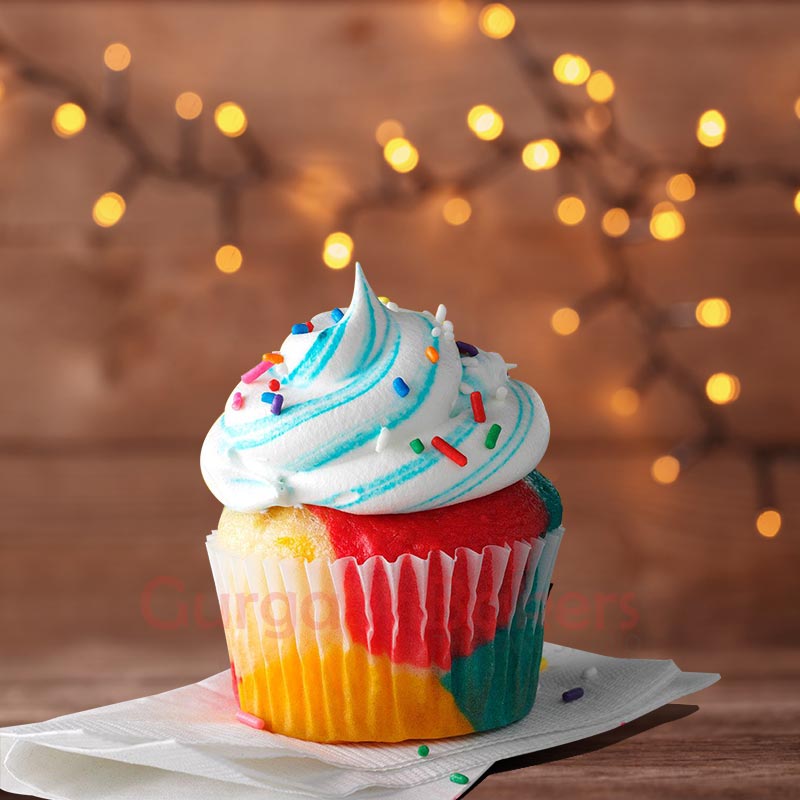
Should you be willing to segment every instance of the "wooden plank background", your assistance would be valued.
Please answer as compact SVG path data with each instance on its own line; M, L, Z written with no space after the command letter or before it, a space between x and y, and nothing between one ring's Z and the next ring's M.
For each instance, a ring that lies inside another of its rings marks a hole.
M476 33L472 8L462 24L445 26L434 3L28 3L4 3L0 23L10 41L42 62L102 93L101 53L108 42L122 39L133 50L131 113L158 152L175 154L174 96L189 88L202 94L208 109L227 98L243 103L253 132L287 176L246 193L243 208L243 269L230 277L213 268L215 208L209 198L196 190L149 180L134 197L120 226L100 232L89 221L92 202L124 166L125 154L91 121L82 136L63 142L49 128L58 93L32 91L8 75L0 113L0 505L0 724L36 719L194 680L226 664L222 636L211 623L215 598L202 542L220 511L198 474L199 445L236 377L262 352L279 344L292 322L348 300L352 273L323 268L318 253L341 205L378 178L374 128L385 117L401 119L433 170L452 174L482 155L463 123L467 108L480 101L496 105L518 136L547 135L547 122L502 47ZM799 467L782 465L777 475L785 529L772 541L754 533L754 488L747 465L729 451L705 460L672 487L655 486L648 474L651 460L698 425L685 401L660 385L634 418L621 420L608 413L608 396L631 377L643 356L636 326L624 311L612 308L573 338L558 338L549 329L550 314L603 280L595 233L602 210L590 207L586 223L573 230L556 225L550 209L558 190L555 174L532 174L519 167L473 196L474 216L462 229L441 222L441 196L407 212L368 212L354 230L358 253L375 288L406 306L431 308L444 301L462 337L501 352L544 397L553 422L553 441L542 467L564 493L568 536L558 563L548 639L619 655L684 655L683 666L745 675L725 700L744 703L763 667L776 708L785 686L778 677L798 668ZM708 106L723 109L731 126L722 159L797 165L798 6L776 3L668 3L519 3L518 16L542 53L579 52L617 80L616 111L628 136L678 166L693 156L695 119ZM798 376L798 218L786 189L708 190L686 206L687 234L675 243L642 242L633 253L640 280L655 297L676 302L720 294L731 300L734 320L721 331L687 329L670 336L670 346L698 376L725 369L740 375L743 395L725 413L737 432L762 442L800 439ZM197 600L203 615L167 632L151 625L142 614L142 594L164 620ZM204 120L204 153L210 164L234 168L238 155ZM514 797L499 775L474 796ZM159 575L174 581L146 592Z

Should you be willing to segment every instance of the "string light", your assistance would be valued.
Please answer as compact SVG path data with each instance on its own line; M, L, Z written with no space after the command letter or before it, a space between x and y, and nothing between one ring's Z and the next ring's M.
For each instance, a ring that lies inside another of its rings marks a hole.
M675 482L679 476L681 468L679 460L675 457L671 455L663 455L655 460L651 466L651 475L654 481L663 485L667 485Z
M377 126L375 133L375 138L378 144L382 147L386 145L391 139L403 137L405 134L404 126L398 121L394 119L386 119Z
M215 256L215 264L218 270L226 274L232 274L236 272L241 268L243 261L243 256L241 251L236 245L230 244L224 244L217 249Z
M339 231L331 234L326 238L323 248L323 260L326 265L332 269L342 269L350 263L352 256L354 245L352 237L346 233Z
M716 297L701 300L697 305L695 312L696 319L701 326L709 328L718 328L727 325L731 317L731 307L727 300L723 298Z
M640 399L639 392L630 387L622 387L614 392L611 398L611 408L618 416L627 417L634 415L638 411L640 404Z
M780 531L782 524L782 517L778 510L771 508L765 508L760 511L756 519L756 528L758 533L765 538L774 538Z
M568 307L564 307L557 310L552 314L551 321L551 326L554 331L560 335L567 336L572 334L577 331L580 325L580 317L578 313L575 309Z
M102 195L95 201L92 212L92 216L93 220L98 226L106 228L116 225L122 218L126 210L126 204L124 198L119 194L115 192L107 192Z
M117 42L108 45L104 52L104 62L107 68L113 71L118 72L124 71L129 67L132 58L130 49L123 43Z
M226 101L216 107L214 114L214 120L217 127L224 135L231 138L235 138L241 136L246 131L248 124L247 116L241 106L234 102L230 101Z
M453 226L459 226L465 224L471 216L472 211L470 203L464 197L454 197L447 200L443 206L442 211L443 216L446 222Z
M62 138L70 138L81 132L85 127L87 119L86 114L82 107L73 102L67 102L58 106L53 114L52 123L53 131Z
M541 139L532 141L525 145L522 152L522 160L524 165L529 169L533 171L547 170L555 167L558 163L561 156L560 149L555 141L551 139Z
M491 3L482 8L479 15L479 28L482 33L488 37L494 39L502 39L510 35L514 29L516 21L515 16L511 9L505 5L500 3Z
M685 231L685 221L681 213L670 203L664 202L657 205L653 211L650 222L650 231L653 237L660 241L668 241L676 239L683 235Z
M666 191L668 196L673 200L679 202L685 202L691 199L695 196L696 189L695 182L689 174L685 173L680 173L669 178L666 185Z
M504 121L501 115L493 108L487 105L481 104L472 107L468 113L467 118L467 123L470 130L480 139L486 141L490 141L496 139L501 135L504 128Z
M197 93L190 91L185 91L178 95L175 102L175 110L178 116L185 120L191 120L195 119L201 115L203 108L202 98Z
M574 226L580 223L584 219L586 212L586 208L584 203L579 197L572 195L568 195L558 199L555 209L555 213L558 220L563 224L569 226Z
M727 126L724 116L716 108L703 112L698 121L696 133L697 138L700 144L709 148L713 148L722 144L725 138Z
M597 103L607 103L613 98L615 91L615 85L613 80L609 74L602 70L598 70L591 73L586 83L586 91L590 99Z
M589 63L582 56L567 53L561 55L554 61L553 68L553 74L557 81L563 84L568 85L576 86L584 84L590 76L591 70Z
M623 236L627 233L630 227L630 218L626 210L622 208L612 208L605 212L602 218L601 227L604 233L609 237L616 238Z
M412 143L407 139L403 137L395 137L387 142L384 148L384 157L388 164L395 170L400 173L407 173L411 171L418 165L419 159L419 153Z
M739 397L740 391L740 381L736 376L728 373L720 372L712 375L707 379L705 389L708 399L712 402L718 405L725 405L733 402Z

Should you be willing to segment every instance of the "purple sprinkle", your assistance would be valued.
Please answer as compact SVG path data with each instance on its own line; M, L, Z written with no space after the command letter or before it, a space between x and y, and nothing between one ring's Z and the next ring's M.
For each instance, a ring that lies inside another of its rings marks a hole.
M276 415L280 415L282 410L283 401L284 399L282 394L275 394L274 398L272 402L271 409L272 413Z
M478 355L478 348L471 344L461 341L456 341L459 352L462 356L474 357Z
M576 687L562 693L562 700L565 702L571 702L579 699L584 696L584 689L581 687Z

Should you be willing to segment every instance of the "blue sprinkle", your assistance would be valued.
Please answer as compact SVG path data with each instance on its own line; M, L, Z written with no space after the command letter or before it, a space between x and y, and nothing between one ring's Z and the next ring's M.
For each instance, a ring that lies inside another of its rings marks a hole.
M576 687L562 693L562 700L565 702L571 702L579 699L584 696L584 689L581 687Z
M283 400L284 400L283 395L279 394L275 394L272 402L271 409L272 413L276 415L281 415Z
M344 314L341 309L337 307L331 311L331 315L334 322L339 322L343 318Z
M303 334L309 332L309 327L304 323L299 323L293 325L291 330L292 334Z
M393 381L393 387L396 392L400 397L404 397L408 395L410 390L406 382L400 377L396 377Z
M271 392L264 392L261 396L262 402L272 404L275 398L275 393Z

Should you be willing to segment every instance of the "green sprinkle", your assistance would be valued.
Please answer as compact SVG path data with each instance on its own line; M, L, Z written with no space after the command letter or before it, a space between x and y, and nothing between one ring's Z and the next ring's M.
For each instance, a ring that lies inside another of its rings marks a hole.
M469 783L469 779L466 775L459 773L452 773L450 776L450 781L454 783L463 785Z
M493 449L496 445L499 435L502 429L499 424L493 424L489 430L486 437L485 442L485 446L489 449Z
M419 756L424 758L428 756L430 751L429 747L423 744L418 747L417 752Z
M415 438L417 439L412 440L409 444L411 448L415 453L419 454L423 452L425 448L423 442L419 438Z

